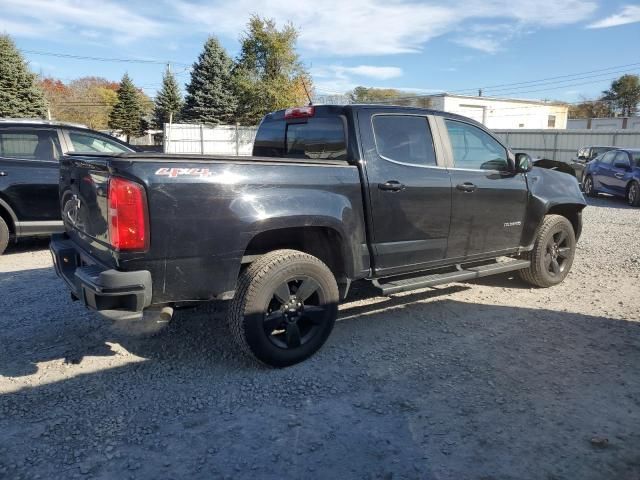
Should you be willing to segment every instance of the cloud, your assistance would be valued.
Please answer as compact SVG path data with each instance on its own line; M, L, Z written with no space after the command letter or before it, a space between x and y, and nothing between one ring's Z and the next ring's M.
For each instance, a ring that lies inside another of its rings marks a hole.
M248 18L252 13L275 19L280 26L290 22L299 29L299 47L303 52L317 57L330 56L384 55L413 53L421 51L426 43L434 38L446 35L463 46L490 53L498 51L510 38L504 33L519 27L526 31L584 22L597 8L596 0L536 0L460 0L456 2L408 0L236 0L163 0L154 4L133 0L105 0L95 4L79 0L1 0L0 30L18 36L72 40L79 36L101 42L105 40L121 44L152 38L165 38L172 42L197 33L210 33L236 40L245 29ZM487 30L496 25L507 25L506 30L492 33L473 31L479 25ZM636 13L634 9L640 8L631 6L619 14L625 21Z
M497 53L501 48L501 41L498 39L491 36L481 36L468 36L455 39L454 42L462 46L478 50L486 53L493 54Z
M329 66L328 69L334 71L332 72L371 78L381 80L385 80L402 76L402 69L394 66L382 66L360 65L352 67L336 66Z
M290 22L299 29L299 47L318 56L386 55L419 52L426 42L436 37L456 32L465 24L490 21L514 23L530 28L551 27L581 22L590 16L597 8L594 0L539 0L535 2L528 0L460 0L456 2L423 3L415 0L298 0L294 2L286 0L236 0L232 2L217 0L200 3L190 0L175 0L172 4L182 18L201 30L223 36L235 38L244 30L249 13L258 13L264 17L273 18L280 25ZM475 44L488 48L487 40Z
M587 28L594 29L606 28L640 22L640 5L626 5L620 12L588 25Z
M314 79L314 88L317 95L340 95L353 89L358 86L365 85L376 88L389 88L417 94L423 94L441 92L443 89L430 89L389 85L379 86L371 85L369 79L378 80L382 81L401 77L403 73L402 68L391 66L384 66L362 65L350 67L339 65L328 65L311 68L311 73Z
M126 6L109 0L101 2L99 6L75 0L2 0L2 18L0 18L0 30L16 36L48 38L55 34L57 39L62 35L80 35L93 38L107 36L116 43L122 44L142 38L162 35L167 30L162 23L140 14Z
M338 93L348 91L364 83L368 83L368 79L380 80L386 80L401 77L403 72L401 68L393 66L385 66L363 65L353 66L331 65L312 67L311 73L316 83L316 90L326 93ZM362 79L367 79L366 81L362 81ZM360 79L359 83L356 79Z

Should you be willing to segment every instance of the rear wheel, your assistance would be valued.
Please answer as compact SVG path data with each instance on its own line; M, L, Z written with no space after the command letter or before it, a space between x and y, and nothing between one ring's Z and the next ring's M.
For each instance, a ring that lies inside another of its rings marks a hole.
M632 181L627 190L627 201L630 206L636 207L640 207L640 184L636 181Z
M576 243L573 227L565 217L558 215L546 215L537 231L533 250L527 253L527 257L531 262L530 267L520 271L521 278L534 286L543 287L550 287L558 284L564 280L569 272L574 258Z
M229 326L235 340L244 351L266 364L276 367L285 367L302 361L314 354L325 342L332 330L335 322L339 297L335 277L326 265L317 258L305 253L293 250L278 250L264 255L249 266L240 276L237 289L229 310Z
M584 191L586 195L590 197L594 197L598 195L594 188L594 184L593 179L591 175L589 175L585 178L584 183Z
M10 237L10 234L8 226L5 220L0 216L0 255L2 255L6 249L8 245Z

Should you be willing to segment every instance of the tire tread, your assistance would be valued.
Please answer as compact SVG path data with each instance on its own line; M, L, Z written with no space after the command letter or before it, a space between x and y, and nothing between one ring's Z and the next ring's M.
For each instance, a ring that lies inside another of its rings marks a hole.
M244 313L246 306L258 292L263 285L263 280L275 269L279 268L295 259L308 261L322 267L327 268L321 260L309 254L297 250L287 249L273 251L265 254L253 262L240 274L235 294L230 306L228 316L228 325L233 339L242 351L257 361L263 363L257 357L246 340L244 318Z
M4 219L0 215L0 255L2 255L6 249L9 243L10 237L10 233L9 228Z
M545 288L555 285L550 283L542 276L542 272L538 266L538 260L544 253L546 246L541 240L547 236L548 232L560 223L569 222L563 215L551 214L544 217L536 232L534 247L532 250L523 254L523 258L531 262L530 267L519 271L520 277L526 282L534 286Z

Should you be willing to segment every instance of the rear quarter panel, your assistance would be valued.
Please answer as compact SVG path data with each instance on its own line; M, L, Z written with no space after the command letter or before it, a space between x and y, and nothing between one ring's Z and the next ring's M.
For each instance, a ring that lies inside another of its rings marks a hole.
M357 167L349 165L334 165L245 162L128 162L115 160L112 164L112 174L121 174L139 179L147 188L151 236L150 251L143 255L120 255L120 267L125 270L148 269L153 274L154 303L228 297L234 289L244 251L251 240L257 233L280 228L312 226L333 228L347 243L346 252L349 274L359 276L368 269L360 181Z

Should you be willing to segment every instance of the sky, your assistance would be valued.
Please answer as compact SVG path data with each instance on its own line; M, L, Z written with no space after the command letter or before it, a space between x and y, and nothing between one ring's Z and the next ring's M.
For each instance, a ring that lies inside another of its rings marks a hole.
M640 74L640 3L612 0L466 0L449 1L381 0L246 0L218 1L179 0L146 2L135 0L78 1L74 0L0 0L0 32L10 34L35 72L67 81L83 76L99 76L118 81L126 71L151 97L158 90L167 61L182 85L189 80L189 71L208 35L216 35L233 58L239 54L239 40L252 13L275 19L279 26L289 22L299 29L298 49L301 59L312 74L316 95L342 94L358 85L400 89L421 94L443 91L475 95L480 87L487 96L561 100L571 102L597 97L617 77L625 73Z

